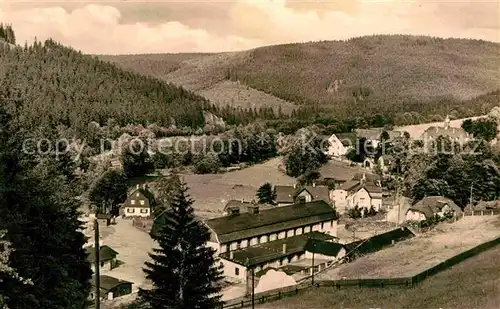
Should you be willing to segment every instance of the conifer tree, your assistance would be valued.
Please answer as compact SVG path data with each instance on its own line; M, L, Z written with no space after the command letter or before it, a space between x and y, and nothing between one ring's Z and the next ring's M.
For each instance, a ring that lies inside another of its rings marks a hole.
M17 115L14 111L4 108L9 101L0 94L0 213L0 229L6 231L5 238L12 249L8 257L8 265L19 277L32 279L33 284L27 285L6 273L0 272L1 289L0 293L10 309L22 308L51 309L86 309L90 286L91 270L83 246L85 242L84 235L77 230L81 227L75 202L66 192L71 192L66 176L61 174L57 163L52 156L42 159L22 151L23 137L27 136L17 126L18 122L10 115Z
M174 192L171 201L170 208L162 214L162 220L155 220L162 222L162 226L156 229L156 233L151 233L151 237L158 243L159 247L150 254L152 261L146 263L145 273L147 278L153 282L153 288L149 290L140 290L139 295L141 300L148 304L151 309L210 309L221 308L220 294L221 288L219 283L222 278L222 274L213 248L207 247L206 243L210 237L210 233L207 227L200 221L195 218L192 206L193 200L189 197L185 183L179 181L180 185Z

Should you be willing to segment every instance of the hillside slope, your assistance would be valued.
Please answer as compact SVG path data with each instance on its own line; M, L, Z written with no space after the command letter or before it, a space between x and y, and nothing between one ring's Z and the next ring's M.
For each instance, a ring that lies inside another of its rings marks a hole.
M0 81L4 92L10 96L17 95L23 102L20 118L24 121L23 128L45 127L54 128L61 125L71 128L77 132L88 131L89 122L96 121L102 125L112 118L116 124L124 126L130 123L155 123L159 125L168 126L172 124L194 128L203 127L205 123L203 110L212 111L212 106L206 99L184 89L153 78L122 70L114 65L83 54L49 40L43 43L37 42L32 46L27 47L5 48L0 53Z
M239 105L249 101L263 101L255 95L256 91L270 95L275 99L269 99L268 105L278 104L285 106L291 102L300 105L318 105L340 118L355 115L363 116L368 113L382 113L392 117L401 112L417 112L428 118L436 114L448 113L460 106L461 102L498 89L500 81L500 44L476 40L446 39L400 35L386 36L379 35L346 40L270 46L242 52L191 56L178 64L176 70L167 70L178 55L164 55L162 60L155 59L155 68L151 68L147 55L105 57L124 67L140 73L153 75L188 88L210 98L214 103ZM475 104L470 103L457 114L480 113L474 110ZM246 101L242 103L240 97L245 97Z
M450 309L460 308L491 309L500 308L500 280L498 275L500 271L500 245L477 256L468 259L449 269L427 279L416 287L411 289L399 288L348 288L337 290L330 287L309 290L301 294L280 301L272 302L255 306L259 309L295 309L326 308L336 309L353 308L416 309L443 308Z

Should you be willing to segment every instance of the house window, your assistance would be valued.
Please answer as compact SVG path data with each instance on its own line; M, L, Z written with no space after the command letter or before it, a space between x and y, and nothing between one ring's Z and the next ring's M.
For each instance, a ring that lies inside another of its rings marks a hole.
M140 212L144 214L147 214L149 211L149 209L145 208L143 209L141 209Z
M239 276L239 268L235 268L235 276Z
M100 263L102 268L103 267L104 267L105 262L103 261Z
M135 209L133 208L127 208L127 212L130 213L134 213L135 211Z
M241 247L241 241L238 241L236 244L236 249L240 249Z
M140 204L143 205L145 205L145 201L144 200L140 200Z
M135 205L135 201L133 198L131 201L131 205Z
M283 259L280 259L279 265L282 266L283 266Z
M219 267L221 268L225 267L224 266L223 262L220 262Z
M136 197L139 197L140 196L138 191L136 194Z
M321 229L324 229L324 222L322 222L321 225Z

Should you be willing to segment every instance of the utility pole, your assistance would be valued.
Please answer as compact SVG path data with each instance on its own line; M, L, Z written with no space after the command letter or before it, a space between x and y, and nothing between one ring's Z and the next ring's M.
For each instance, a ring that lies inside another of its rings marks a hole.
M470 204L470 209L472 212L473 196L473 184L475 183L472 183L470 189L470 201L469 206Z
M315 253L314 254L315 243L313 239L313 244L312 261L312 278L311 276L312 281L312 285L314 285L314 281L315 267L314 263L315 259L314 261Z
M95 236L94 234L95 240L94 244L95 250L95 290L96 304L95 309L100 309L100 273L99 269L100 265L100 259L99 255L100 251L99 238L99 225L97 217L97 213L96 212L96 217L94 220L94 226Z
M255 291L254 283L255 285L254 271L254 267L251 268L252 278L252 309L256 308L255 307L255 294L254 289Z

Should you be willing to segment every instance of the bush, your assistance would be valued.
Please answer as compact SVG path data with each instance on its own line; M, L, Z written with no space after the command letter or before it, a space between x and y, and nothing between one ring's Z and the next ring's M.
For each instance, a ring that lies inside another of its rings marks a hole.
M211 153L209 153L205 155L202 154L195 157L193 161L194 172L198 174L202 174L217 173L219 169L221 166L220 162L218 158L215 154Z

